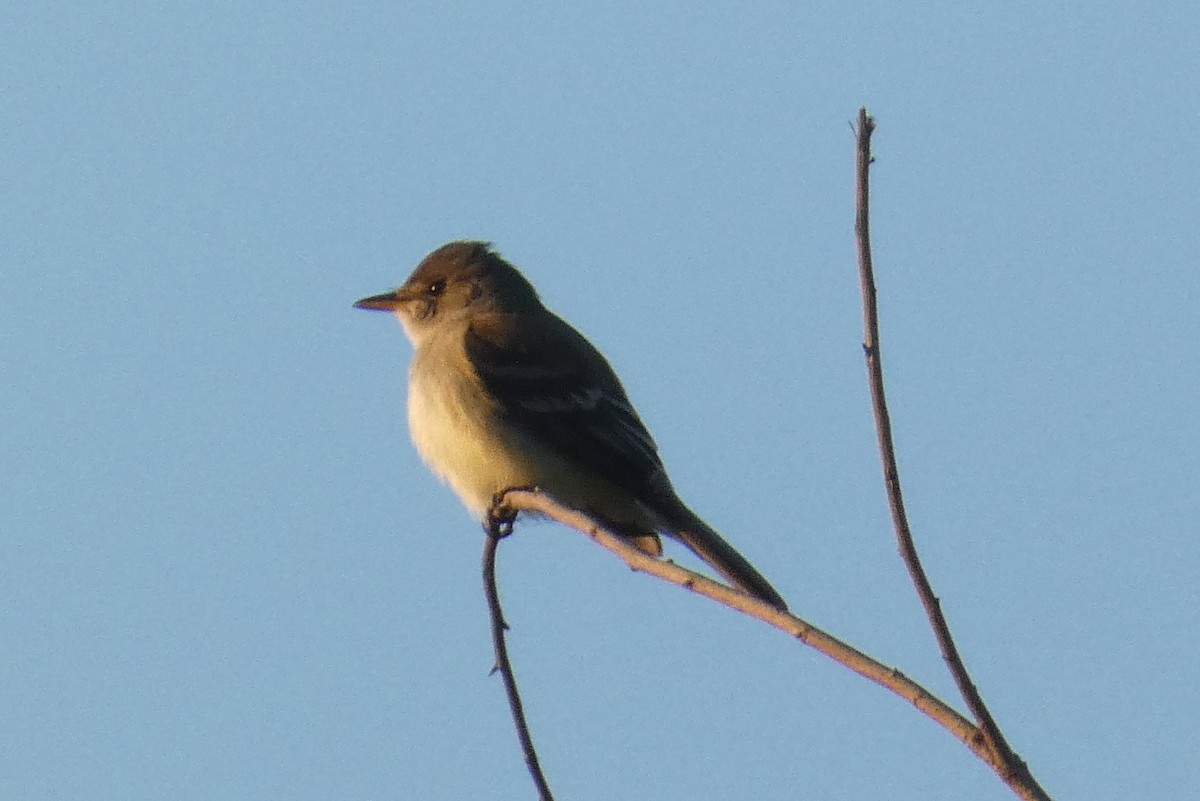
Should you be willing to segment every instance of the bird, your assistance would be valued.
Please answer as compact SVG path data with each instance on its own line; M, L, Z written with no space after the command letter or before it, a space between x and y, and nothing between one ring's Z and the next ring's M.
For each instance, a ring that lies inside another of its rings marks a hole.
M643 551L662 557L661 535L680 542L734 586L782 611L788 608L783 598L752 564L680 499L668 476L656 444L609 362L582 334L544 305L532 283L488 242L459 239L429 252L399 289L357 300L354 308L394 313L415 348L409 372L408 423L415 448L432 471L453 489L473 516L484 521L499 493L512 488L537 488L565 505L595 517Z

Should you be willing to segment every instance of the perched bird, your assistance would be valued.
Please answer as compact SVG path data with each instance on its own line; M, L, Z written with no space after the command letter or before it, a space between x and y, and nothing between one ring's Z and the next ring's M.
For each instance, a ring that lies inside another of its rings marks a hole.
M498 492L515 487L536 487L568 506L593 515L648 553L662 555L659 533L677 539L737 587L783 610L784 599L740 553L686 506L673 489L653 441L608 362L586 338L544 306L532 284L485 242L456 240L430 253L398 290L358 300L355 308L393 312L416 348L409 374L408 419L413 440L425 463L453 488L473 515L483 520Z

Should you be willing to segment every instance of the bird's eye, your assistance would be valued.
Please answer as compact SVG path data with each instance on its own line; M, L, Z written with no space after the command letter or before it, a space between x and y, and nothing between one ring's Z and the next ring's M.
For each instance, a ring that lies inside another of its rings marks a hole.
M440 279L433 282L427 287L426 294L432 297L440 296L445 290L446 286L446 282L444 279Z

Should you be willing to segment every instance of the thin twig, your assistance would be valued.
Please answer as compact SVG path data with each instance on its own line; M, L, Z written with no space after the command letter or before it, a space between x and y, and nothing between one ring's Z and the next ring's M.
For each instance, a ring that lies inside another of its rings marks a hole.
M511 532L515 512L504 513L504 508L498 499L488 516L485 528L487 533L483 555L483 571L485 590L490 614L495 660L494 670L501 674L509 702L511 712L528 769L542 801L553 801L553 797L540 765L529 730L506 645L505 632L508 628L504 618L497 586L495 564L499 542Z
M924 688L896 669L885 665L811 624L746 593L670 562L661 560L633 546L625 539L583 513L560 505L548 495L534 490L516 489L503 493L503 503L512 510L530 512L550 518L584 534L625 561L633 571L646 573L686 588L780 629L861 675L907 700L923 713L944 727L976 753L986 758L980 733L975 725Z
M856 233L865 330L863 343L886 489L900 551L934 631L943 657L992 755L990 762L1004 781L1023 797L1031 799L1050 799L1033 778L1027 766L1009 746L972 680L953 640L939 602L921 565L906 515L896 461L890 418L885 398L879 334L878 311L869 230L869 169L873 159L870 142L876 124L865 108L860 109L857 128Z

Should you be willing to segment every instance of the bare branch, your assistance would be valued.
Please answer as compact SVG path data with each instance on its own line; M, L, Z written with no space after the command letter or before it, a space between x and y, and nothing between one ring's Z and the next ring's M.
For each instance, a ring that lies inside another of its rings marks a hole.
M507 627L500 602L496 579L495 562L499 542L511 532L515 512L508 512L498 497L485 523L486 536L483 557L483 577L490 615L495 659L494 671L501 674L509 701L510 709L528 769L542 801L553 801L553 797L540 765L530 734L512 667L508 656L505 635Z
M909 701L919 710L943 726L974 751L982 756L983 741L977 728L967 719L896 669L885 665L809 623L746 593L670 562L661 560L635 547L585 514L562 506L545 493L520 488L503 494L503 503L511 509L543 515L584 534L622 559L635 571L649 574L693 591L780 629L854 671Z
M885 484L900 551L933 629L944 659L971 713L977 722L988 752L987 760L1005 782L1024 798L1049 800L1048 796L1032 776L1027 766L1008 744L974 684L957 649L937 598L920 562L905 511L895 454L890 419L885 396L879 334L878 311L869 230L869 169L873 159L870 142L876 124L865 108L860 109L857 126L856 193L856 233L865 329L863 346L867 367Z

